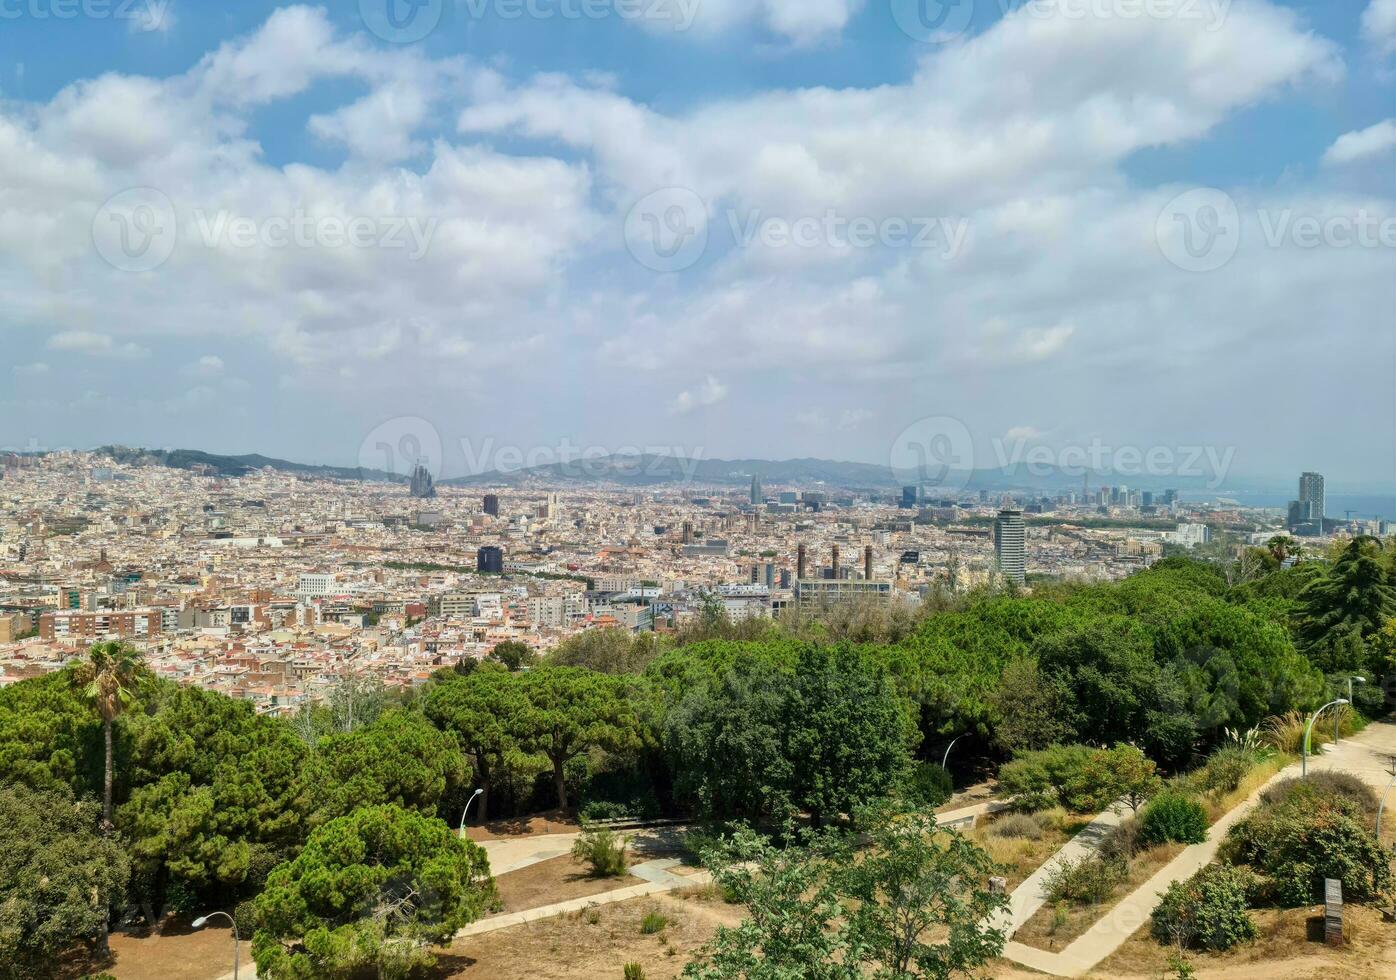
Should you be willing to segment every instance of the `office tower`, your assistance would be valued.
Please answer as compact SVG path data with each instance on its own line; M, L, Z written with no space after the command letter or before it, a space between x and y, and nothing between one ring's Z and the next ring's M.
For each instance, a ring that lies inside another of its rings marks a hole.
M1317 523L1320 533L1325 515L1325 489L1323 476L1313 472L1303 472L1299 482L1299 500L1301 507L1301 514L1304 520Z
M1154 495L1152 491L1144 491L1141 496L1142 498L1142 507L1154 507Z
M693 525L691 521L684 521L682 524L682 535L681 540L684 545L692 544L694 539L693 532Z
M790 589L792 584L792 577L789 569L782 569L779 578L780 588L784 590L786 589Z
M1298 500L1292 500L1288 502L1286 526L1291 531L1298 529L1300 525L1304 523L1303 511L1301 504Z
M560 512L560 499L558 494L554 492L548 493L545 501L543 517L547 520L551 521L556 520Z
M499 574L503 572L503 550L493 546L480 547L477 553L477 571L483 573L492 573Z
M864 551L864 578L870 581L873 577L873 549L871 545L866 545Z
M433 479L425 466L419 463L414 469L410 483L410 493L412 497L420 499L430 499L436 497Z
M750 502L754 505L758 505L763 502L763 496L762 487L759 475L753 474L751 482L750 497Z
M483 499L483 511L486 515L495 516L499 516L499 499L497 495L493 494L486 494Z
M1176 503L1178 499L1178 491L1175 489L1165 489L1163 497L1163 502L1165 506L1170 506Z
M831 564L832 578L837 579L840 577L840 548L838 544L833 544L832 549Z
M749 529L752 534L758 533L760 525L760 517L759 512L754 512L750 515L749 522Z
M914 485L910 486L903 486L902 491L900 505L900 509L915 509L917 502L918 488Z
M803 543L798 545L797 550L797 564L796 579L801 580L806 577L807 565L807 551L806 547Z
M1005 578L1021 585L1025 580L1025 526L1021 511L1006 509L1000 512L994 524L994 541L996 565Z

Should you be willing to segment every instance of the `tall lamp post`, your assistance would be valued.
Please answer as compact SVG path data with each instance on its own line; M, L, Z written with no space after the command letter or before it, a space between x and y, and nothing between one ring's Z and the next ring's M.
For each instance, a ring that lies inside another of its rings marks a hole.
M942 768L946 769L950 752L954 745L968 733L965 733L953 739L949 745L948 745L943 757Z
M1382 820L1387 797L1390 793L1393 786L1396 785L1396 756L1392 756L1390 760L1390 770L1392 777L1387 787L1382 796L1378 809L1376 819L1376 836L1379 843L1381 839L1381 832Z
M217 915L228 919L232 927L234 942L234 953L233 980L238 980L240 960L240 938L236 921L233 916L221 911L216 911L196 918L191 924L192 928L199 929L206 925L210 919Z
M1339 698L1324 705L1314 712L1306 726L1301 751L1301 779L1307 776L1307 759L1309 752L1310 740L1313 726L1318 716L1329 707L1345 705L1349 703L1348 699Z
M1365 684L1367 679L1363 676L1349 676L1347 679L1347 700L1349 704L1353 704L1353 688L1354 682L1361 684ZM1339 740L1339 729L1340 713L1335 713L1335 720L1334 724L1335 730L1334 741L1336 746Z
M466 817L471 803L484 792L483 787L476 789L465 805L462 814L460 822L459 837L463 839L466 835L465 826Z

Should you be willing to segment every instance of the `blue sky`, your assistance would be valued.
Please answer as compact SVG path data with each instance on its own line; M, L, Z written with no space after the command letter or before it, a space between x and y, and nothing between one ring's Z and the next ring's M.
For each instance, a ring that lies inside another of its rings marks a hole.
M1054 455L1097 444L1180 461L1196 446L1228 460L1224 483L1319 469L1355 489L1396 484L1396 243L1396 207L1396 1L977 0L963 29L916 39L901 0L632 0L632 9L692 17L689 29L620 15L610 2L531 0L546 16L503 17L511 0L443 0L436 29L410 44L377 37L356 0L322 6L192 0L87 0L77 16L58 16L51 0L21 0L0 22L0 316L8 363L0 400L0 446L88 446L106 442L251 451L324 462L372 462L381 442L440 445L433 467L452 476L511 447L525 454L638 447L720 457L813 455L884 463L927 418L954 429L959 453L986 467L1028 447ZM168 238L134 257L125 238L168 216ZM1220 231L1200 258L1182 237L1220 215ZM365 240L346 248L334 232L354 219ZM308 237L288 243L278 232L300 219ZM364 0L370 23L390 0Z

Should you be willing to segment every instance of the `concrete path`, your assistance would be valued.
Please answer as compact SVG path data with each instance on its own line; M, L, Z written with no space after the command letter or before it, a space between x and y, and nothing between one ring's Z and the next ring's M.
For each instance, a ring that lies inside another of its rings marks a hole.
M1114 952L1139 928L1147 923L1163 892L1174 882L1187 879L1213 860L1229 829L1255 808L1262 793L1275 783L1300 775L1300 767L1297 763L1281 771L1210 828L1207 841L1186 848L1159 872L1109 911L1086 932L1059 952L1049 952L1015 942L1006 943L1004 957L1027 967L1055 976L1076 977L1086 973ZM1389 780L1388 760L1396 751L1396 723L1375 723L1363 732L1329 748L1325 755L1309 758L1309 771L1340 770L1357 774L1381 793ZM1017 894L1027 883L1011 896L1016 905Z
M1119 825L1128 806L1122 802L1100 814L1014 890L1009 897L1010 907L990 920L991 927L1004 929L1006 935L1011 936L1033 916L1047 900L1045 885L1048 875L1061 861L1076 861L1095 852L1111 829Z
M468 925L455 934L457 939L488 933L498 930L648 895L671 891L678 888L704 884L711 880L705 871L689 876L671 874L668 869L680 863L677 859L661 859L636 865L629 869L629 873L644 880L644 884L634 885L595 895L564 901L527 910L491 916Z

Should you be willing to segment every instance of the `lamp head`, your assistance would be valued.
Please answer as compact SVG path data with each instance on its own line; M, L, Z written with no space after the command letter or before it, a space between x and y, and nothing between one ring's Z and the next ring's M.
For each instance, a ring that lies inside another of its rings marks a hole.
M1340 699L1336 699L1335 704L1346 705L1350 703L1347 699L1343 698L1338 698Z
M191 927L197 929L203 927L208 921L208 916L200 916L191 923Z
M1361 676L1355 676L1351 679L1357 683L1366 683L1367 681L1365 677Z

